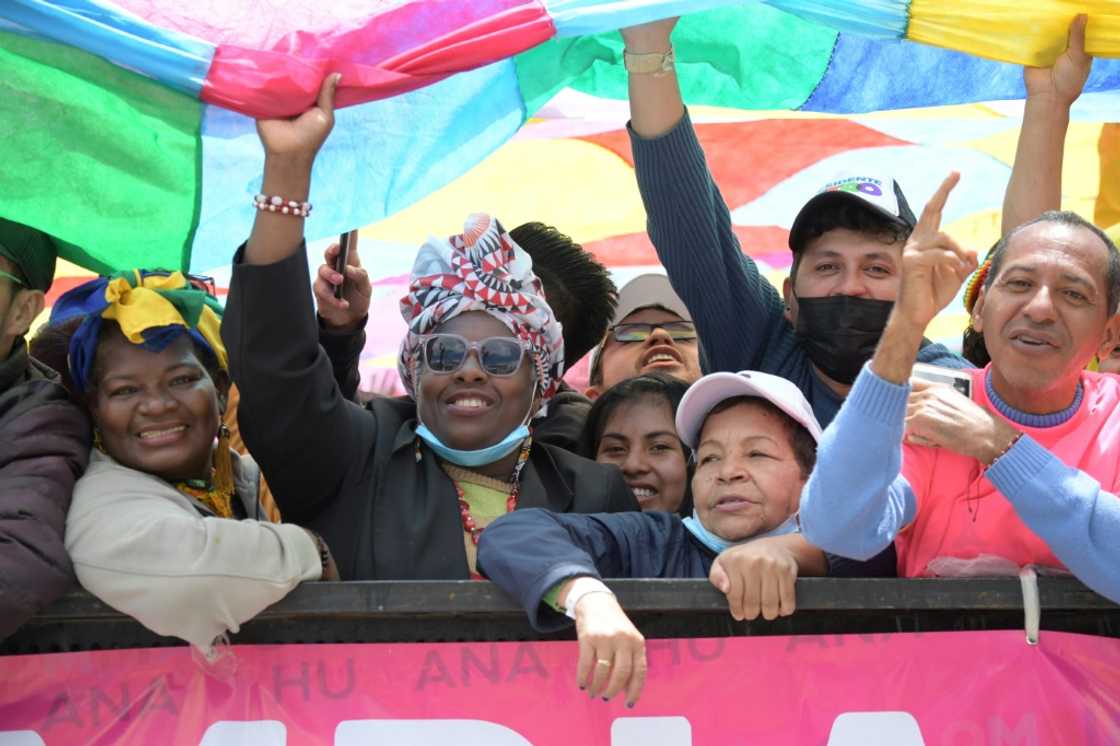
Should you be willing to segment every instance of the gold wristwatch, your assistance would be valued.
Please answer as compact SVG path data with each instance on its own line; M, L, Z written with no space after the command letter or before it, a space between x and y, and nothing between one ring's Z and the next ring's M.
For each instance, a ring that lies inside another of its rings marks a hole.
M652 53L636 54L625 50L623 55L625 68L628 72L638 74L651 74L657 77L661 77L674 69L675 61L675 54L671 47L666 53Z

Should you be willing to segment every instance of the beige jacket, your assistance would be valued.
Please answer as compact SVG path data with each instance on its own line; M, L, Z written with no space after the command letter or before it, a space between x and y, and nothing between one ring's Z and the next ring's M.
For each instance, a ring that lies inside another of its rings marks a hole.
M131 616L158 634L177 636L207 651L218 636L228 631L236 633L240 625L289 593L298 583L321 578L321 562L316 542L300 526L202 516L210 511L157 477L121 465L106 455L94 449L87 472L77 482L66 522L65 543L81 585L108 605ZM234 468L238 494L248 507L248 515L260 515L255 496L259 473L251 459L235 457Z

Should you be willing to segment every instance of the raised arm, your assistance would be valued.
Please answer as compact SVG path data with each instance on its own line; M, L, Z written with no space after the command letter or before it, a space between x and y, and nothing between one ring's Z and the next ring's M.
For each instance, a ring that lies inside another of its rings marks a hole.
M1070 116L1070 108L1080 95L1091 71L1092 59L1085 51L1086 15L1078 15L1070 27L1067 49L1050 68L1024 68L1024 79L1027 95L1015 159L1003 206L1002 229L1003 234L1049 210L1061 209L1063 155Z
M630 134L637 180L647 214L647 230L673 286L688 307L696 325L708 370L768 369L782 374L789 360L763 366L762 357L767 350L778 348L777 337L793 337L792 328L783 320L784 304L776 289L761 277L754 262L743 255L732 227L729 210L710 173L704 155L683 104L675 71L671 68L662 72L631 72L628 79L631 113ZM643 57L627 59L648 62L671 49L671 34L676 20L668 20L622 30L627 52Z
M308 522L334 497L349 468L359 468L372 447L371 414L344 400L336 386L331 365L318 343L319 332L312 303L303 236L304 219L298 214L259 210L249 241L237 255L221 332L229 353L231 374L240 391L239 422L244 441L265 474L285 519ZM337 76L325 79L317 105L292 121L258 121L258 129L265 151L263 193L297 203L308 201L312 164L333 123L333 99Z
M332 74L324 80L315 106L292 120L262 120L257 122L257 128L265 153L262 193L298 203L307 202L310 194L311 172L316 155L332 129L334 122L334 98L340 74ZM280 211L260 210L257 215L242 258L245 265L264 265L277 263L303 249L304 220L302 216Z
M840 412L825 431L819 446L817 464L802 494L800 513L804 538L827 552L863 560L884 549L916 515L918 500L910 484L901 476L903 436L905 432L910 375L925 329L936 314L950 302L976 264L975 253L963 249L940 230L941 213L949 194L959 178L955 173L946 179L924 210L904 250L901 291L871 363L862 370Z

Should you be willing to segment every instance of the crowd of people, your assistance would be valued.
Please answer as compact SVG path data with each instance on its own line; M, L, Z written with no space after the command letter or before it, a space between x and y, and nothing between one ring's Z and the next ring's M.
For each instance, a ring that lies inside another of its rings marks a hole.
M646 677L644 642L602 579L626 577L706 578L726 596L732 617L770 619L795 613L797 577L1014 575L1027 565L1070 572L1099 593L1120 601L1120 378L1115 377L1120 339L1120 255L1106 233L1060 206L1062 149L1069 113L1091 70L1079 17L1066 52L1052 68L1025 70L1028 93L1020 142L1004 207L1003 236L983 262L941 230L941 214L959 177L951 173L917 216L890 174L840 174L807 198L791 229L792 270L779 290L742 251L688 115L672 66L672 20L624 30L635 169L652 241L667 274L642 275L616 291L604 266L559 230L536 222L506 230L493 215L470 215L461 233L420 246L400 309L407 324L397 367L407 395L359 400L357 367L372 290L356 247L340 269L334 245L312 279L303 235L316 153L332 131L337 74L324 80L317 103L297 118L257 122L266 160L253 231L233 255L232 281L224 309L204 278L141 267L88 282L60 296L46 325L26 340L51 282L59 242L31 227L0 220L0 637L8 634L75 583L150 628L205 649L305 581L489 578L521 602L533 627L547 631L574 620L580 643L578 683L592 695L636 702ZM923 337L928 325L970 279L964 358ZM581 393L564 383L564 371L589 354L589 387ZM957 385L930 382L914 364L940 366Z

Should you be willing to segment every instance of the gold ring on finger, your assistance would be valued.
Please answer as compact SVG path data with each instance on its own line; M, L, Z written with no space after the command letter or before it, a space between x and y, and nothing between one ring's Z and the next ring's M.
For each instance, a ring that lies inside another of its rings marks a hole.
M595 663L599 666L610 667L613 663L609 660L605 659L598 659Z

